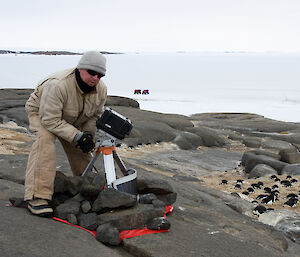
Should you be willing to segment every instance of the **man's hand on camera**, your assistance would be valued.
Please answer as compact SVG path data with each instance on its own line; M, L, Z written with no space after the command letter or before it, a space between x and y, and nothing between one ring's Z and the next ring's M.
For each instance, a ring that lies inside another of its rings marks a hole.
M94 140L93 142L93 137L92 133L88 131L83 131L85 132L80 132L80 134L75 136L75 142L77 142L77 146L85 153L87 153L94 149L95 145Z

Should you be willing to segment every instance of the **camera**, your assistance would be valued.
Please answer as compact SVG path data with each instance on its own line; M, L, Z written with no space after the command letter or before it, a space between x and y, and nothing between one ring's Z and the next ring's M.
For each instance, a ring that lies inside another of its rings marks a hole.
M106 108L104 112L100 118L96 121L96 127L101 130L120 140L124 139L126 135L129 135L133 127L131 122L129 119L114 111L111 108L107 107Z

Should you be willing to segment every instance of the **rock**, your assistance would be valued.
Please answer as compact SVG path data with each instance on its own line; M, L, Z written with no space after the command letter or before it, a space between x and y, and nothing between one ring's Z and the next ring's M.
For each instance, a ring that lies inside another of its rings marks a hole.
M176 202L177 197L177 193L170 193L168 194L159 194L158 193L157 198L160 200L166 204L164 205L170 205Z
M195 177L178 174L174 174L176 175L173 175L173 178L180 181L184 181L189 182L187 181L194 182L203 182L203 179L202 181Z
M92 231L97 229L97 214L94 212L91 213L83 214L78 215L78 222L80 226L89 230L93 230Z
M281 158L279 154L277 154L270 152L258 149L255 150L247 151L243 154L241 161L241 163L244 167L245 166L248 159L249 158L254 154L255 155L263 155L268 156L274 158L272 159L280 160L280 158Z
M8 180L2 179L0 179L0 200L8 200L13 197L19 198L23 198L24 196L24 186L17 183L12 182Z
M160 218L155 218L147 222L147 229L160 230L165 230L169 229L171 225L167 218L163 217L158 217Z
M163 210L166 204L165 202L157 199L152 201L152 205L156 208L163 208Z
M112 107L112 109L114 109L113 106L122 106L131 107L139 109L139 103L135 100L129 98L117 96L108 96L105 105L108 106Z
M292 241L297 243L300 244L300 216L298 217L289 217L283 220L281 220L276 224L275 228L279 230L284 232Z
M206 146L210 147L211 146L216 146L220 147L228 145L230 145L230 144L229 140L224 137L218 130L202 126L198 126L200 127L186 128L186 131L193 133L199 136L203 142L203 145Z
M158 209L154 208L152 204L139 204L134 207L120 210L114 210L110 212L104 213L97 216L97 224L100 225L108 223L115 227L120 231L125 230L142 228L146 225L148 220L158 217L162 217L164 214L164 209Z
M81 209L83 213L88 213L92 208L92 207L89 201L85 200L81 203Z
M285 233L291 240L295 242L300 243L300 214L292 211L286 210L275 210L271 212L266 212L260 215L259 217L259 221L272 226L276 229Z
M249 180L251 178L257 178L266 176L272 174L277 174L277 171L271 167L265 164L258 164L249 172L248 176Z
M279 154L281 157L280 161L286 162L290 164L293 164L300 163L300 153L295 149L297 148L290 148L288 149L284 149L279 152Z
M184 131L177 135L176 137L172 142L178 145L180 148L181 149L185 150L194 149L199 146L204 145L203 140L197 135L193 133Z
M194 149L195 147L181 134L179 135L178 135L171 141L175 144L178 145L180 149L185 150Z
M111 245L115 246L120 244L121 242L118 229L114 227L109 224L105 224L98 226L96 239L101 242L105 244Z
M78 225L78 223L76 215L72 214L68 214L67 217L67 221L72 224L74 225Z
M56 171L56 174L54 184L54 193L63 193L69 191L70 183L69 178L63 173L59 171Z
M106 188L99 194L97 198L94 202L92 206L92 211L97 212L103 212L109 210L107 209L112 209L124 207L131 207L135 205L136 205L136 197L130 194L119 191L114 189L108 188Z
M258 164L265 164L273 168L277 171L278 174L281 174L282 169L287 165L286 163L279 161L271 157L263 155L258 155L252 152L248 153L247 151L243 156L242 159L242 163L244 163L245 168L245 172L248 173Z
M97 197L102 190L103 190L103 187L98 185L91 184L85 183L83 183L80 189L80 195L81 193L84 197L91 198Z
M286 165L282 170L282 174L296 175L300 175L300 164L288 164L290 165Z
M279 150L295 148L290 143L280 140L276 140L268 138L266 138L262 140L261 146L262 148L275 149Z
M149 194L140 194L138 198L139 203L144 204L151 204L153 200L156 200L157 199L156 195L152 193L147 193Z
M173 187L166 181L165 180L155 179L147 179L143 178L145 179L137 179L137 184L138 192L143 194L152 193L156 194L157 195L173 193L174 191Z
M262 140L261 138L249 137L247 137L243 139L242 142L245 146L256 148L259 148L261 146Z
M80 203L76 201L74 201L70 200L57 206L54 212L54 216L55 216L62 219L67 219L68 214L71 214L78 215L80 211Z

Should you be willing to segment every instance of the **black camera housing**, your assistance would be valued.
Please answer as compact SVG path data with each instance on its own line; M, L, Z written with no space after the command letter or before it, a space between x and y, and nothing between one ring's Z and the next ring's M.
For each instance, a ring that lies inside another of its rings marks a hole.
M107 107L101 117L96 121L96 125L97 129L100 129L116 138L121 140L124 139L126 135L129 135L133 127L130 120L127 118Z

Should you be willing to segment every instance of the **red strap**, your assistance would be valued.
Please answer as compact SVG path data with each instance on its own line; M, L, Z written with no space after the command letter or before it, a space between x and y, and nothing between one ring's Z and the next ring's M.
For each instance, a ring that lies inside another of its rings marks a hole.
M143 235L156 233L169 232L169 230L152 230L145 228L141 228L143 229L138 229L126 230L122 231L119 233L121 241L122 240L126 238L129 238ZM82 229L90 233L95 237L97 236L97 232L86 229L80 226L76 225L70 223L65 220L55 217L53 217L54 220ZM174 209L172 205L167 205L169 206L165 206L165 217L168 213L169 215L173 210Z
M54 220L67 224L68 224L75 227L82 229L90 233L94 236L96 237L97 234L96 231L92 231L84 228L80 226L76 225L70 223L65 220L55 217L53 217Z

